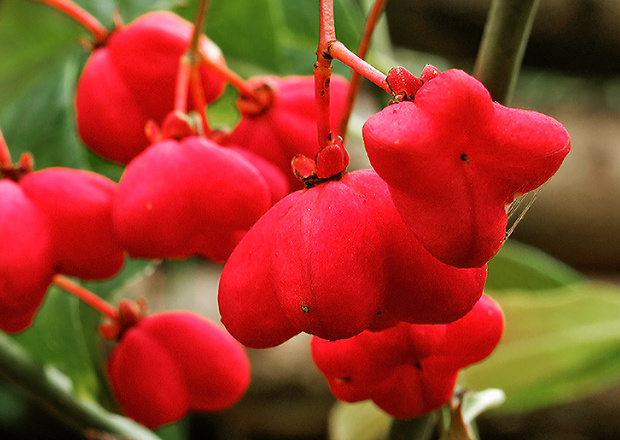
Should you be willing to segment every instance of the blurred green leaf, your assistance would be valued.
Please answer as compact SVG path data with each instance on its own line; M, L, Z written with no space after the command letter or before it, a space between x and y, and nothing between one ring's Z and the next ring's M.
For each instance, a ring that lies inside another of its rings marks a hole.
M393 419L392 417L380 409L371 401L367 400L362 402L354 403L336 402L330 413L328 423L328 438L331 440L382 440L387 438Z
M243 77L261 74L294 75L312 75L318 41L318 2L314 0L254 0L250 2L246 0L229 0L225 1L213 1L207 16L206 33L221 49L229 65ZM337 37L353 50L357 48L359 36L363 25L363 16L356 0L336 0L334 8ZM175 11L187 19L193 20L197 0L193 0ZM348 77L351 69L338 62L334 62L335 71Z
M504 412L521 412L573 400L598 391L618 382L620 367L620 289L616 286L593 282L581 282L562 288L536 291L516 290L488 291L487 293L499 302L505 314L506 324L504 336L497 349L488 359L465 370L462 376L466 385L476 389L492 386L504 390L507 397L506 403L498 410Z
M433 411L422 416L406 420L394 419L390 428L388 440L428 440L435 438L436 426L439 420L438 413L437 411Z
M490 290L513 289L535 290L561 287L585 280L584 276L577 271L540 250L513 240L508 240L498 254L488 263L488 275L485 288Z
M48 363L43 363L34 357L12 338L0 331L0 376L23 391L27 396L71 429L89 438L107 438L109 433L112 437L127 438L135 440L155 440L159 438L149 430L133 421L121 416L108 412L90 399L75 394L72 382L64 373Z
M71 295L52 284L49 289L31 327L12 337L40 362L52 364L70 378L75 394L95 400L108 392L106 387L101 387L101 371L101 339L98 333L98 326L102 318L100 314ZM141 260L128 260L120 274L108 281L83 283L89 288L106 300L125 283L147 270L153 263Z
M79 315L79 300L74 297L63 292L53 285L47 292L43 305L35 317L34 323L30 328L14 337L14 339L40 362L53 364L70 378L76 395L93 398L99 394L99 385L84 337L84 332Z
M16 99L8 105L0 115L0 125L14 161L24 152L30 152L34 155L35 169L40 169L55 166L75 168L89 168L86 151L77 136L73 115L73 96L75 84L81 63L74 56L62 65L57 65L47 70L47 76L38 82L28 85Z

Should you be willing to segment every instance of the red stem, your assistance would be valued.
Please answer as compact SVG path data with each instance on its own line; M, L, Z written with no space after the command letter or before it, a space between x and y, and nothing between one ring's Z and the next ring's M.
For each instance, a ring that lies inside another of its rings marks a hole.
M362 75L354 70L351 76L344 107L339 126L338 133L343 139L346 137L348 123L358 94ZM364 32L358 48L357 56L361 59L365 59L370 43L371 37L378 21L385 7L387 0L376 0L366 21Z
M33 0L35 1L46 4L62 12L71 17L91 32L95 38L95 46L103 44L109 35L109 31L92 15L70 0Z
M174 110L179 111L183 113L187 113L188 106L187 103L188 92L192 67L189 63L186 56L182 56L180 60L175 87Z
M237 74L231 70L224 64L214 62L207 57L203 57L201 62L208 66L223 79L237 90L242 98L246 98L251 99L255 98L255 93L253 88L248 85L246 81Z
M205 58L202 54L199 47L202 30L209 4L209 0L201 0L198 6L194 23L194 27L189 46L187 50L180 60L175 92L175 100L174 109L187 114L188 108L187 100L190 93L192 97L194 110L199 113L202 121L204 130L208 132L208 124L206 116L206 103L198 68L201 61Z
M333 41L329 46L328 51L329 55L334 58L339 60L387 92L391 94L391 90L390 90L386 80L386 75L381 72L349 50L339 41Z
M336 40L333 13L333 0L320 0L319 13L320 20L319 27L319 42L317 52L317 61L314 67L315 96L317 111L317 126L319 149L322 149L332 144L330 97L330 82L333 68L331 64L332 58L328 51L330 44Z
M12 162L11 155L1 130L0 131L0 168L8 168L12 167Z
M119 313L118 310L96 295L94 293L71 281L65 276L56 274L53 278L53 282L68 292L76 296L107 317L114 321L118 320Z

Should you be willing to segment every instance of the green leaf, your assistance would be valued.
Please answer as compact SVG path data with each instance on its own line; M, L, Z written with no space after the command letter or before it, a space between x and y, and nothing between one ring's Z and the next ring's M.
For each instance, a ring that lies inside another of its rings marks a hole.
M85 343L84 332L79 315L79 300L53 286L47 292L44 303L35 317L34 323L30 328L13 338L31 353L38 361L55 365L60 370L70 378L72 387L77 395L84 397L88 396L93 398L99 394L99 384L88 349Z
M504 311L506 324L504 336L497 349L488 359L465 370L462 375L465 385L477 389L491 386L503 389L507 395L506 403L498 410L502 412L518 412L536 409L576 399L601 390L617 381L620 367L620 290L616 286L593 282L581 282L568 287L542 291L508 290L486 292L497 300Z
M212 2L207 18L206 33L221 49L228 64L243 77L247 77L262 74L293 75L312 75L318 42L318 28L319 24L318 3L314 0L254 0L250 3L246 0L228 0L221 2ZM363 24L363 16L356 1L352 0L336 0L334 8L337 36L346 45L355 51ZM193 0L184 7L176 9L178 13L188 20L193 21L197 0ZM335 71L348 77L351 70L337 61L334 65Z
M575 270L563 263L538 249L509 239L500 251L488 264L488 275L485 287L490 290L513 289L535 290L561 287L585 280L585 277Z
M53 285L48 290L43 303L36 315L31 327L13 337L22 347L28 350L40 362L54 365L68 377L76 395L94 400L107 395L108 390L101 372L102 363L100 346L101 339L98 333L98 326L102 319L101 314L83 303L72 295ZM108 281L83 283L90 289L106 300L125 283L147 270L153 263L141 260L128 260L123 270L114 278Z
M332 409L329 416L328 425L328 438L331 440L382 440L387 438L393 418L379 408L372 402L368 400L356 403L351 403L337 402Z

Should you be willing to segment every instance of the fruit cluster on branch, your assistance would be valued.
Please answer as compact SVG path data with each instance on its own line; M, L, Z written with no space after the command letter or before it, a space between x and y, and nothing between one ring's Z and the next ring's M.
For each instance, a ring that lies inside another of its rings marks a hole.
M302 332L313 335L312 356L337 398L347 401L371 399L394 417L411 418L432 411L450 400L459 369L488 357L500 340L504 321L499 306L483 294L488 262L500 249L506 236L507 207L518 197L539 187L556 172L570 149L569 135L559 122L540 113L509 108L492 101L483 84L460 69L441 72L429 64L418 78L400 66L383 75L335 39L331 1L321 0L321 31L315 75L287 77L263 76L244 80L228 69L220 49L195 26L170 12L152 12L108 32L67 0L47 0L49 4L68 12L92 30L96 40L77 84L75 102L77 131L85 145L101 156L126 167L118 184L93 172L56 168L33 171L29 156L12 165L5 142L0 143L0 236L5 237L0 250L0 330L19 332L30 326L50 284L55 282L102 311L109 320L101 326L102 337L117 341L107 361L107 375L124 413L147 426L156 427L181 419L188 411L220 411L241 399L250 381L249 361L242 347L271 348ZM147 313L141 305L122 300L117 308L106 305L65 278L100 279L114 277L126 258L182 259L196 255L224 265L217 298L224 328L189 312ZM391 94L392 103L365 122L363 140L373 169L347 172L349 157L339 130L356 94L345 79L331 74L331 61L338 58ZM211 129L205 107L220 97L227 84L238 89L239 124L226 131Z

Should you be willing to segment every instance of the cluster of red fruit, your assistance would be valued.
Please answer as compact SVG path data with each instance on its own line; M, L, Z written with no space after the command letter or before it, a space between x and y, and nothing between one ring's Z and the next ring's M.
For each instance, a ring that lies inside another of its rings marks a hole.
M198 62L187 62L194 26L169 12L154 12L109 32L95 32L96 42L76 88L77 129L83 142L103 157L127 166L118 184L90 172L61 169L34 171L27 158L14 166L4 160L0 185L0 234L8 238L0 250L0 328L11 333L28 327L56 273L90 280L108 278L120 270L125 256L154 259L200 256L224 264L218 299L222 321L229 333L202 318L181 312L147 315L124 301L103 331L104 337L118 341L106 365L112 385L125 414L153 428L180 419L188 410L217 411L236 403L249 384L249 364L240 343L253 348L275 347L302 331L313 335L312 354L336 397L349 401L371 399L395 417L413 417L438 408L450 398L458 370L489 355L501 337L503 321L498 305L483 295L487 261L499 251L506 232L506 207L518 196L537 188L555 173L571 147L568 135L559 122L538 113L512 109L493 102L483 85L459 69L441 73L428 65L419 79L398 67L386 77L395 102L365 122L364 143L374 169L346 172L349 155L336 137L324 148L317 141L316 85L313 77L263 77L241 82L227 69L220 50L203 35L196 45ZM229 132L210 129L204 107L221 95L227 82L238 88L241 122ZM337 127L344 105L347 82L338 77L330 78L331 125Z

